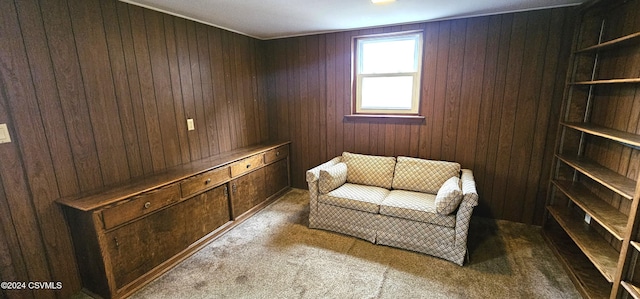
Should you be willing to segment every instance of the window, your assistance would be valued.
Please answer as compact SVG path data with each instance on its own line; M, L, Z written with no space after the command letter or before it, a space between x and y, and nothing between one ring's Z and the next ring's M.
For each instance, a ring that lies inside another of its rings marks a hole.
M413 31L388 35L364 36L355 38L354 83L355 100L354 107L355 114L392 114L417 115L419 110L422 46L422 32Z

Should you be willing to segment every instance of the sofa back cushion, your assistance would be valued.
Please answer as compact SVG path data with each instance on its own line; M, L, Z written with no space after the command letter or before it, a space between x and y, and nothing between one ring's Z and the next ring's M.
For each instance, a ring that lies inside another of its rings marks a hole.
M460 164L454 162L438 161L399 156L397 161L392 185L393 189L399 189L436 194L446 180L454 176L459 176L460 168Z
M381 187L387 189L391 189L396 161L395 157L387 157L356 154L345 152L342 154L343 161L347 166L347 177L346 181L349 183L358 184Z

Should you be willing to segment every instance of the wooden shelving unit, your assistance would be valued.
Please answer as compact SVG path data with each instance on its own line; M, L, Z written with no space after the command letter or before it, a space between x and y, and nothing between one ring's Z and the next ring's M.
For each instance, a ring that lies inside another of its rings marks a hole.
M633 146L640 147L640 135L617 130L600 126L595 124L576 122L570 123L561 123L561 125L589 134L600 137L613 140L621 143L628 144Z
M569 197L574 203L588 214L603 227L613 235L617 240L623 240L626 227L628 223L628 216L619 211L590 191L581 182L561 181L554 180L553 183L558 189Z
M582 295L587 298L640 298L640 246L638 232L640 221L638 210L640 199L640 116L640 77L640 23L634 20L640 8L640 0L602 0L584 4L580 11L573 42L573 49L559 124L545 218L543 223L545 238L562 263Z
M607 281L612 282L616 271L618 258L618 252L609 244L596 232L580 219L574 216L572 211L568 208L556 206L550 206L548 210L558 223L565 231L593 264L597 268Z
M633 84L640 83L640 78L628 78L624 79L605 79L599 80L579 81L570 83L570 84L575 85L588 85L609 84Z

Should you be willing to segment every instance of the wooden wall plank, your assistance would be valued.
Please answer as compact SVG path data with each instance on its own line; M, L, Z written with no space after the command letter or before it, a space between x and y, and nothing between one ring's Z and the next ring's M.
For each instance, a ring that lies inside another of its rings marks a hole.
M148 45L148 40L144 18L144 9L133 6L129 6L129 17L131 24L132 37L140 85L142 103L142 107L148 138L153 170L155 172L166 168L165 155L162 144L162 139L154 88L150 57Z
M99 162L83 84L77 54L68 8L66 0L58 1L45 1L40 3L50 53L53 64L56 86L64 116L67 131L74 159L74 166L77 172L78 182L81 192L97 188L103 184L101 172L101 166Z
M479 178L485 182L479 184L479 189L484 189L484 193L488 200L483 202L487 204L491 214L498 218L502 213L502 209L497 206L502 204L503 197L499 195L495 196L493 192L493 182L499 180L505 180L507 175L500 175L497 171L498 151L499 139L501 127L501 116L503 112L503 108L505 95L505 87L507 76L509 48L511 37L511 30L514 14L500 16L502 20L500 30L500 42L497 49L498 55L496 76L494 85L495 85L493 98L495 102L492 109L491 124L488 145L486 168L485 176Z
M21 278L28 277L27 270L22 254L18 237L18 233L14 227L9 205L5 191L0 178L0 281L20 281ZM34 298L34 293L30 290L16 290L12 291L3 289L0 297L9 299L16 298ZM0 106L4 106L2 103Z
M215 155L220 153L219 145L217 124L215 120L216 112L215 105L215 101L213 93L213 86L211 64L211 54L209 50L210 48L207 26L198 24L196 28L196 33L198 41L200 71L202 80L204 120L205 126L198 129L206 132L208 151L209 155Z
M465 59L465 55L467 20L460 20L452 23L451 27L447 67L446 86L443 129L443 136L441 144L442 157L441 159L449 161L456 161L456 137L458 134L458 125L461 102L462 73Z
M326 70L326 96L327 122L327 152L330 157L334 157L340 155L337 148L336 143L338 139L336 135L338 119L341 115L337 113L336 101L337 102L335 89L336 79L333 75L336 71L337 56L336 43L336 33L326 35L326 55L324 59L325 63L324 69Z
M219 29L209 28L208 34L211 59L212 83L214 85L213 92L213 96L215 111L214 119L216 122L216 126L218 133L219 150L222 152L231 151L231 141L229 123L230 122L226 94L226 90L223 58L222 53L222 46L221 33Z
M164 121L159 121L160 132L160 136L165 159L166 167L172 167L178 165L182 162L180 143L178 138L176 114L174 109L172 85L168 59L163 19L161 14L150 10L144 10L144 19L148 41L149 54L151 65L151 72L155 94L155 101L157 109L157 118ZM203 127L198 128L202 131Z
M518 99L525 95L519 93L522 71L522 64L524 57L526 34L526 29L528 14L521 13L514 15L514 21L511 28L511 38L509 46L509 54L507 62L509 66L506 75L505 87L500 125L497 156L500 157L496 162L496 173L506 177L493 183L494 195L503 199L502 202L497 202L497 210L506 217L510 218L514 217L509 213L506 213L505 203L509 204L514 200L505 196L509 181L519 178L510 177L508 171L512 161L511 155L514 145L516 150L520 150L522 146L518 144L512 144L513 137L519 135L515 131L516 114L518 105Z
M0 36L3 40L0 58L0 122L9 124L13 143L0 145L0 206L2 210L0 250L3 254L1 277L19 281L62 281L63 291L22 292L18 297L66 298L79 291L81 285L67 224L55 200L63 196L68 196L164 171L169 167L231 150L242 143L232 143L232 128L250 128L256 135L248 140L248 130L233 130L233 140L246 139L245 143L269 139L267 105L263 90L263 42L218 29L113 0L63 0L43 1L2 1L1 8ZM192 117L198 122L192 135L186 129L185 117ZM234 99L246 101L235 110L226 107ZM237 81L242 81L241 90L226 88ZM237 55L227 55L229 51L237 51ZM15 297L3 292L1 296Z
M167 57L171 81L172 100L171 103L173 105L175 113L178 146L180 150L180 156L179 156L181 163L186 163L191 160L190 155L190 148L187 134L188 130L187 129L186 118L184 110L184 103L182 93L181 79L178 59L176 38L175 33L174 18L168 15L162 15L164 26L164 34L166 39Z
M17 281L32 277L47 278L51 277L45 256L40 253L45 250L40 237L40 229L37 222L37 217L32 205L22 204L29 201L25 175L20 154L15 143L0 144L0 158L3 162L0 166L0 202L0 222L4 237L2 241L11 246L12 252L4 257L2 264L12 268L3 268L1 273L3 277L13 278ZM7 123L12 140L16 135L12 129L13 123L10 118L9 107L6 101L8 95L3 91L0 95L0 123ZM1 292L9 298L22 298L36 298L31 290L24 293L11 292ZM0 4L3 10L0 14L4 20L12 20L5 14L12 11L4 5ZM0 23L0 37L5 38L6 24ZM8 57L0 56L3 74L5 73L4 64ZM1 86L7 86L4 74L0 79ZM0 47L3 53L8 53L5 48ZM20 219L20 221L13 221L13 219Z
M532 123L536 123L538 109L550 109L541 105L544 101L540 97L539 91L542 87L542 79L547 39L549 28L550 11L537 11L528 16L524 47L529 54L521 63L522 67L521 82L517 99L517 110L515 115L516 119L514 127L515 134L511 140L512 144L517 145L511 147L511 161L509 167L509 178L505 198L521 197L526 204L532 200L523 195L523 190L526 190L528 175L532 170L530 165L536 126L531 126ZM512 219L522 219L524 213L533 213L533 211L526 211L523 204L516 204L512 201L506 200L505 209L509 211Z
M326 105L324 105L324 101L327 97L327 90L321 87L326 85L326 66L320 68L318 72L318 97L317 102L319 113L318 112L319 120L319 140L320 162L325 161L333 157L328 151L327 126L327 121L328 109ZM326 56L326 52L327 48L326 43L326 35L322 35L319 37L318 50L318 56L316 57L317 61L322 61Z
M473 166L474 174L480 181L478 187L480 193L487 195L488 193L483 180L490 175L488 171L489 165L489 149L495 147L490 142L490 137L492 130L492 123L496 123L493 115L498 109L494 109L494 105L498 105L495 100L496 77L498 66L498 51L488 49L490 45L500 45L500 30L488 30L486 44L483 71L482 91L480 100L481 102L478 112L478 124L475 149L474 165ZM488 21L488 28L501 28L502 16L491 16ZM490 214L489 201L483 201L477 208L480 213L487 215Z
M134 46L131 24L129 16L129 5L120 2L116 2L116 8L119 22L123 48L123 53L126 65L127 77L129 84L132 108L135 125L135 132L138 137L138 150L140 153L140 159L144 174L148 174L153 172L153 164L150 145L144 111L141 90L140 80Z
M41 46L48 44L42 21L39 5L34 1L21 1L16 3L18 15L30 16L20 18L20 26L25 32L23 36L29 64L34 82L40 82L34 85L39 106L42 107L43 122L47 137L47 142L51 150L55 172L61 194L73 194L79 191L78 180L73 162L73 158L65 124L64 117L58 96L52 62L47 47Z
M179 73L180 71L180 79L182 90L182 104L184 108L185 117L184 121L190 118L195 120L196 116L196 110L194 90L194 85L192 79L191 62L190 57L189 44L187 36L187 22L182 19L174 19L174 26L176 39ZM200 159L203 155L201 151L200 142L199 130L197 131L188 131L187 136L190 154L192 160Z
M127 160L131 177L141 177L144 173L139 147L138 135L135 129L136 125L130 90L128 74L123 50L122 39L116 7L116 3L109 1L100 1L102 12L109 56L112 72L113 82L115 90L120 119L122 127Z
M434 74L436 83L435 88L435 93L433 115L432 140L442 141L444 139L445 105L447 82L447 72L449 57L451 21L447 21L443 22L439 22L437 45L437 58L436 69ZM431 159L443 159L442 148L442 142L431 142ZM428 41L426 44L430 44Z
M235 84L231 76L232 70L232 66L231 66L234 48L232 46L231 34L227 32L223 32L221 37L224 69L225 78L224 82L224 86L226 86L226 93L225 97L227 102L228 111L228 115L230 115L230 133L231 149L234 149L238 148L241 142L238 138L238 129L237 123L240 121L236 106Z
M113 78L110 65L99 1L84 1L70 0L69 5L74 35L87 102L92 125L94 132L102 132L98 134L94 134L98 156L101 167L104 184L112 184L116 182L130 179L129 167L126 153L113 82ZM107 85L103 82L112 82Z
M10 127L11 143L2 144L2 164L0 174L4 187L9 191L7 195L12 209L19 210L20 216L36 216L30 218L12 217L20 222L26 222L30 231L21 226L17 231L18 235L25 234L26 239L33 248L23 248L25 261L29 266L33 262L35 269L30 273L33 281L61 281L69 285L70 289L57 292L64 296L68 296L79 287L78 276L71 240L60 209L56 207L54 200L59 197L59 193L50 149L45 141L46 135L35 88L35 83L30 72L27 55L18 18L25 18L25 14L18 15L16 8L12 3L3 2L0 6L0 17L4 20L0 24L0 39L4 40L0 48L0 82L3 87L1 92L0 119L6 121ZM33 292L37 297L54 298L56 292L52 290L39 290ZM46 228L46 232L41 232L42 228Z
M196 129L191 132L198 135L199 144L194 145L198 147L203 157L209 156L209 150L208 137L206 129L206 119L204 107L203 90L203 82L201 68L205 66L200 63L199 44L196 30L197 24L193 22L187 22L186 26L190 63L190 68L193 87L193 97L194 113L193 117Z
M462 83L460 97L460 108L459 121L456 139L455 157L460 164L475 168L475 152L467 150L468 145L475 145L477 141L480 115L479 112L482 101L482 97L486 55L489 18L476 18L468 21L466 25L466 41L464 52L464 63L461 76Z

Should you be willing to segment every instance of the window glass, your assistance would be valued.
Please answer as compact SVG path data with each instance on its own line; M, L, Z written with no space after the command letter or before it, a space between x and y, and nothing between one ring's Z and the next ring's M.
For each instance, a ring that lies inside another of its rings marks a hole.
M422 51L422 32L409 32L389 35L356 37L355 46L355 77L353 89L355 93L354 112L358 114L418 114L419 110L420 86L420 75Z

